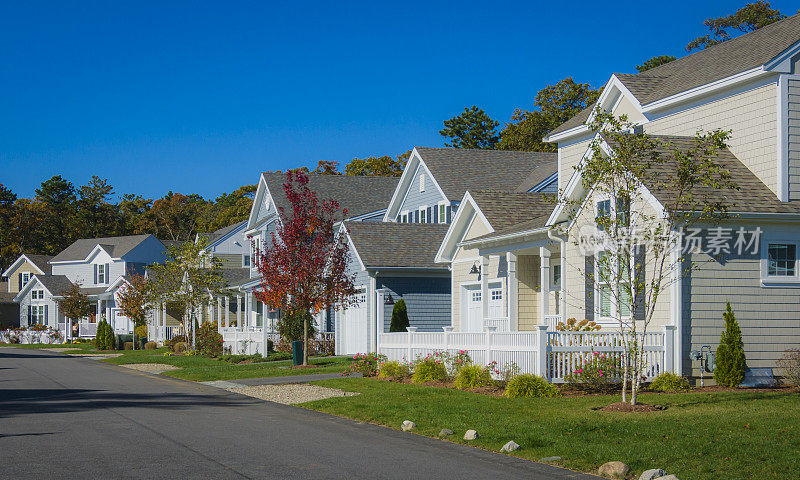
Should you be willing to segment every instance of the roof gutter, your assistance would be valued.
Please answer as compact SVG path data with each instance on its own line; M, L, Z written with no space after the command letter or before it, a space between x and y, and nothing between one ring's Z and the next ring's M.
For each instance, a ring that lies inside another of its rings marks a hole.
M501 242L507 240L523 239L530 236L543 233L549 232L549 227L542 227L520 232L515 232L510 234L506 234L484 239L476 239L460 242L458 246L466 247L486 245Z

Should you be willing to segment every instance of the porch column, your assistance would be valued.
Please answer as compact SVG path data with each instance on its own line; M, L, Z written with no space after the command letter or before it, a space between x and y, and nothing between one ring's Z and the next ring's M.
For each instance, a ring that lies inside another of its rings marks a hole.
M216 321L218 330L220 329L221 325L222 302L222 298L217 296L216 301Z
M490 259L488 255L483 255L481 261L481 298L482 320L484 324L489 315L488 314L489 305L488 292L489 268Z
M509 331L518 331L519 322L518 319L518 285L517 262L518 258L516 253L511 252L506 252L508 276L507 289L508 289L507 296L507 303L509 323Z
M559 312L561 315L561 321L566 321L566 307L567 303L566 288L566 276L567 270L566 265L566 246L567 242L565 241L560 242L560 292L560 307Z
M230 327L230 296L226 295L224 299L225 317L225 325L226 327Z
M236 313L237 325L237 329L242 331L243 327L243 322L241 318L242 309L241 306L241 296L237 295L236 298L236 307L237 311Z
M247 292L245 296L245 310L246 320L245 322L248 328L255 327L254 322L252 318L252 313L253 307L252 296L250 292Z
M540 306L541 312L540 317L541 319L540 324L546 325L547 324L545 316L549 314L549 299L550 277L550 251L545 247L539 247L540 259Z

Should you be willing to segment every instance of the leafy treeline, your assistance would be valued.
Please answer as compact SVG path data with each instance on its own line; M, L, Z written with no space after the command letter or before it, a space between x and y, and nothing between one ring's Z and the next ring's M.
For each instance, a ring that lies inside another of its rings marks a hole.
M0 184L0 266L4 269L22 253L55 255L77 239L151 233L161 240L188 240L197 232L209 232L245 219L249 213L256 185L246 185L230 193L225 193L213 200L207 200L198 194L188 195L171 192L156 200L148 199L136 194L126 194L117 200L114 199L114 188L106 180L95 176L85 185L76 188L72 183L58 175L42 182L32 199L20 198L8 188Z

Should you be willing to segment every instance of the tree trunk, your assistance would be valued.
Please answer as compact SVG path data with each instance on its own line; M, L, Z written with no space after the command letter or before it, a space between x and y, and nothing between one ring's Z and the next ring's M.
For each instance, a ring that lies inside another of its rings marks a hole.
M308 317L309 317L308 313L305 313L303 319L304 317L303 334L304 342L303 349L304 347L303 360L303 365L308 365Z

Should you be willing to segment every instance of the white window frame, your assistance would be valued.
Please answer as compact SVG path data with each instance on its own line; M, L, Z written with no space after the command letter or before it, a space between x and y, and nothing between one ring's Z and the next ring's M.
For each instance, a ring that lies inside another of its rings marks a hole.
M29 319L29 324L37 324L42 325L46 323L45 312L45 304L35 304L31 306L31 315Z
M420 222L418 223L428 223L426 218L427 206L423 206L419 208L420 215L419 213Z
M249 268L251 265L251 258L252 258L250 254L243 254L242 257L242 267L245 268Z
M97 274L97 285L104 285L108 284L108 273L106 270L106 265L107 264L103 263L96 264Z
M761 249L760 268L761 282L763 286L778 286L790 284L800 284L800 241L783 237L766 237L762 239ZM769 253L769 246L772 245L795 245L795 262L794 275L790 276L786 276L768 275Z
M36 289L31 291L31 300L43 300L44 298L44 290L42 289Z
M443 201L442 201L437 204L438 211L438 223L442 224L446 224L447 222L447 203Z
M33 276L32 272L21 272L20 275L22 279L22 288L24 288Z
M617 314L619 306L612 292L609 293L609 315L603 315L602 308L602 289L608 282L602 281L599 272L600 266L599 255L606 252L598 252L594 257L595 295L595 314L602 322L615 321L617 318ZM629 260L631 272L635 275L635 259L633 255ZM631 305L631 312L627 315L623 315L621 319L630 320L633 316L633 305ZM631 304L636 295L635 285L631 293ZM617 274L612 271L611 278L617 278ZM617 267L611 266L616 269Z
M409 220L411 220L409 217L409 212L408 210L404 210L401 214L400 219L401 217L401 223L413 223Z

